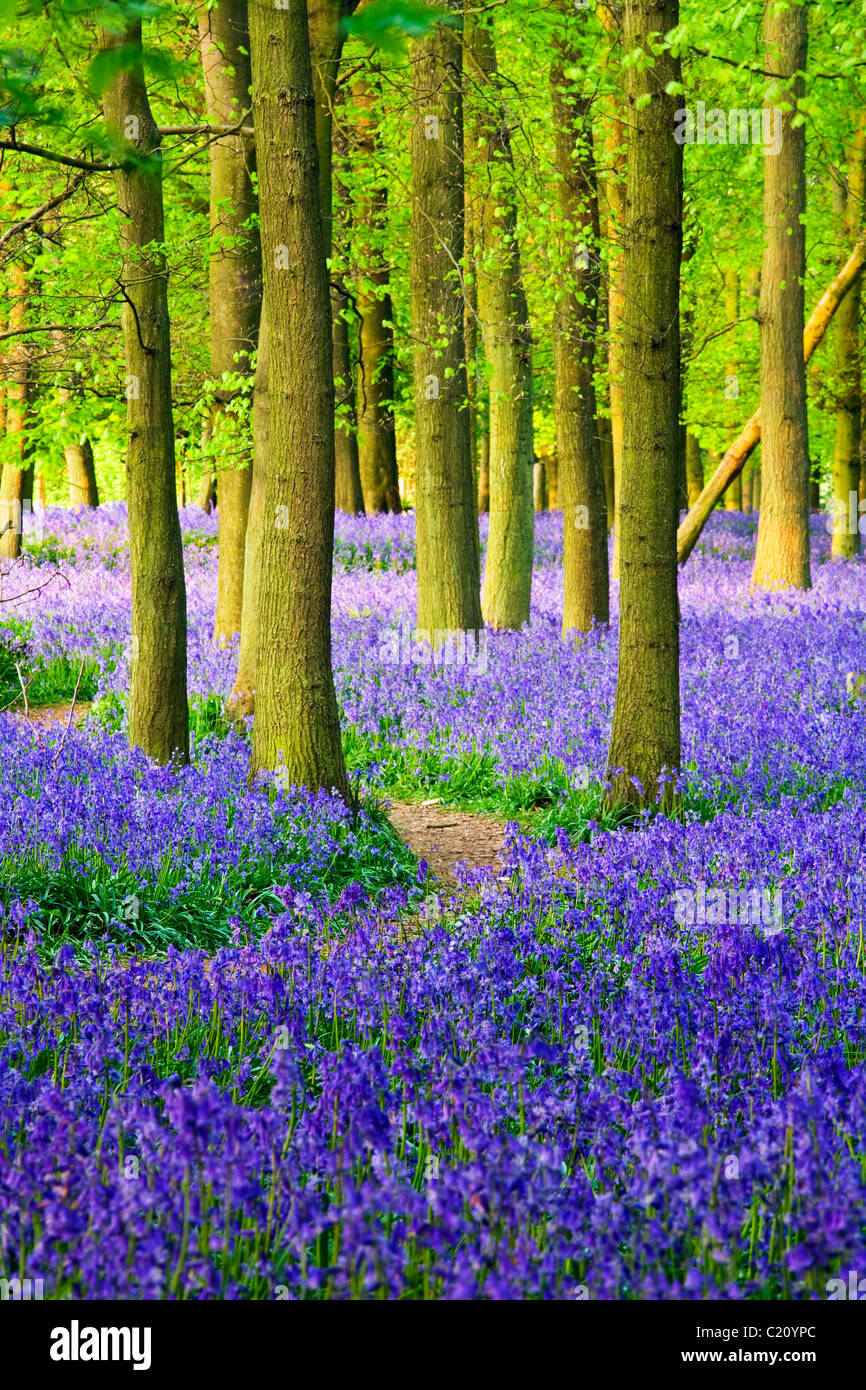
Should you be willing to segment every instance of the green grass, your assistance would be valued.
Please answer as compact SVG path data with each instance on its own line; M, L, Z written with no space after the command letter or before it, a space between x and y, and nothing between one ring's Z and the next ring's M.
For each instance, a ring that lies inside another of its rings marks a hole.
M31 656L30 643L32 624L14 619L0 623L0 708L24 709L24 701L16 663L20 669L26 691L28 704L32 707L56 704L72 699L78 685L78 701L90 701L96 693L100 672L99 662L86 659L83 666L80 658L62 654L47 660Z
M396 732L394 721L384 720L378 734L365 733L350 725L344 729L343 743L348 768L370 773L370 784L381 796L409 803L438 797L443 806L518 822L528 834L555 845L557 828L563 829L573 840L589 841L593 828L610 829L635 821L634 813L627 809L605 810L601 785L579 786L560 760L546 757L534 772L503 778L494 755L489 749L475 750L459 758L446 754L433 743L423 748L400 748L390 736Z

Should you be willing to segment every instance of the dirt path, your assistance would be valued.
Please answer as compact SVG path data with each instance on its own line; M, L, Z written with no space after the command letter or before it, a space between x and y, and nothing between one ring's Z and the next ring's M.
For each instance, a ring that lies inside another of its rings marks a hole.
M498 873L501 868L499 853L504 843L505 823L489 816L452 810L436 804L394 802L386 813L401 837L415 854L426 861L432 875L446 887L457 887L455 865L461 861L474 868L488 868Z

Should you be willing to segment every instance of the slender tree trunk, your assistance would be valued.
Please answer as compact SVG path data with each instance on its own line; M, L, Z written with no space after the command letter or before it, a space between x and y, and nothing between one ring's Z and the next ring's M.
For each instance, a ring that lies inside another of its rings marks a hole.
M460 36L452 26L437 25L415 45L412 58L414 119L411 138L412 200L410 267L411 320L415 345L414 362L416 421L416 521L418 584L418 628L437 643L436 632L470 632L482 629L479 593L479 538L471 462L463 324L464 304L460 273L464 236L464 203L462 113L462 53ZM459 15L460 0L447 0L447 8Z
M703 487L703 469L701 447L696 437L687 431L686 444L686 473L688 500L689 507L693 506Z
M681 98L668 92L679 88L680 60L665 50L656 54L654 64L629 67L625 81L630 132L626 197L625 318L622 345L625 386L622 485L619 513L621 570L619 664L608 768L611 804L655 804L661 776L677 773L680 761L679 642L676 545L680 390L679 289L682 230L682 148L674 139L674 115ZM624 0L624 50L649 49L649 34L666 34L678 24L679 0ZM662 791L663 805L670 805L673 793L669 782Z
M535 512L544 512L548 510L548 497L546 464L544 456L535 457L533 468L533 508Z
M764 487L753 574L754 586L772 590L790 587L806 589L811 586L809 544L809 460L805 372L802 345L804 329L805 224L805 125L793 126L796 100L804 95L804 79L793 75L805 69L807 50L807 13L805 3L780 4L778 0L768 0L764 21L765 65L792 89L782 116L782 143L778 154L769 146L764 155L764 211L765 241L761 280L761 399Z
M839 399L837 408L833 468L834 520L831 552L834 558L851 558L860 552L858 497L860 478L861 422L861 370L859 328L862 282L858 280L842 301L836 314L835 339ZM864 185L866 181L866 118L862 117L847 152L847 185L842 197L841 228L843 242L849 243L861 229L864 219Z
M467 16L464 25L464 52L468 71L477 86L471 137L477 160L474 173L478 194L477 304L489 376L490 420L490 523L481 609L486 622L495 629L520 629L529 619L532 578L533 538L532 342L516 232L517 217L515 179L507 114L503 104L492 29L486 22Z
M607 307L608 367L615 522L612 567L613 577L619 578L620 537L617 521L620 491L623 450L623 359L621 336L624 312L624 231L626 223L626 158L628 130L623 114L621 55L616 52L622 43L619 13L612 4L602 2L597 7L598 16L607 34L607 49L603 60L606 66L620 68L616 93L610 101L604 147L607 175L604 181L604 193L607 206L608 282Z
M259 605L261 586L268 460L270 448L269 341L266 304L263 300L258 339L258 349L253 398L253 458L251 491L246 538L241 633L238 656L238 667L232 692L226 706L226 718L230 721L239 721L255 714L256 673L259 638Z
M746 468L741 475L741 491L742 509L743 513L750 513L752 510L752 493L753 471L751 468Z
M606 495L597 427L594 376L599 287L599 219L591 119L591 99L577 94L566 74L580 65L570 25L580 23L567 0L558 5L564 23L556 34L550 75L560 218L568 250L558 281L563 291L555 302L554 333L555 378L554 403L564 528L564 582L563 637L572 631L587 632L593 624L609 621L609 592Z
M120 279L125 297L122 318L126 376L128 440L126 465L132 587L132 632L129 740L159 762L189 760L187 685L187 618L182 546L175 491L175 449L171 386L171 343L167 290L167 266L161 250L164 234L160 139L150 111L141 58L141 24L133 21L124 32L101 31L102 50L122 50L129 56L109 84L103 99L106 124L114 139L127 141L149 163L123 166L115 174L123 258Z
M214 473L207 473L202 478L199 485L198 502L199 507L207 513L211 513L216 502L216 479Z
M479 454L478 475L478 513L489 513L490 501L490 469L489 465L490 453L490 440L489 433L482 420L482 427L478 450Z
M555 453L546 456L545 464L548 492L548 507L549 511L559 510L561 506L559 490L559 456Z
M258 232L248 225L258 210L252 180L255 170L255 141L239 132L213 141L210 146L210 223L211 245L209 278L210 376L217 382L227 373L248 375L257 341L261 304L261 256ZM218 588L213 640L224 641L241 630L245 543L252 475L250 459L233 451L234 419L228 408L237 391L218 388L211 435L230 456L220 463ZM214 124L235 125L248 110L250 82L247 0L218 0L211 8L199 3L198 24L208 120Z
M608 532L612 530L615 524L615 493L613 451L613 444L611 428L611 421L609 416L599 416L596 423L601 457L605 492L606 514L606 520Z
M738 272L734 267L725 272L725 312L728 323L737 325L739 317L740 280ZM729 390L733 389L739 378L739 363L736 348L736 328L732 328L731 353L726 368L726 399L737 399L728 395ZM741 479L739 475L726 490L724 501L725 510L740 511L742 507L742 496ZM734 428L736 421L729 410L726 427Z
M358 0L308 0L308 21L315 101L315 118L319 176L319 198L323 222L325 254L329 259L333 252L335 224L333 188L333 117L339 69L345 37L343 22L357 8ZM335 506L353 514L364 510L359 463L355 394L350 332L347 317L350 301L340 275L332 274L330 280L332 328L332 372L340 418L335 438Z
M393 313L389 285L390 273L383 245L388 219L388 190L384 180L355 200L355 222L359 261L357 299L360 322L360 364L357 390L358 410L358 444L361 482L367 511L401 513L394 414L394 368ZM371 83L360 79L353 88L355 100L362 113L358 123L358 151L372 165L378 142L378 94Z
M0 481L0 557L15 559L21 554L24 506L32 497L33 464L28 461L28 414L33 393L30 343L26 337L12 339L4 385L6 410L5 433L11 444L11 458L4 464ZM9 330L13 331L25 325L30 294L27 272L20 264L14 263L10 269L10 297Z
M250 11L253 100L258 149L262 249L269 338L271 411L261 564L256 702L250 777L263 770L276 771L281 784L348 793L331 662L330 604L333 555L335 463L331 325L325 239L321 215L310 47L304 0L289 0L284 9L273 9L262 0L252 0Z

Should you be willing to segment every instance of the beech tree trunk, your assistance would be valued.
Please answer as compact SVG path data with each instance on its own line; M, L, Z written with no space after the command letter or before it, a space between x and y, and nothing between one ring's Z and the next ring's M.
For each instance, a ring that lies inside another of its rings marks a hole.
M115 139L129 143L149 162L119 168L115 173L122 258L120 280L124 294L122 320L126 376L128 441L126 466L132 588L131 684L129 706L129 740L159 762L189 761L189 730L187 694L187 612L182 547L175 488L175 447L171 387L171 342L167 292L167 266L161 250L164 234L160 139L149 106L141 57L141 23L132 21L124 31L101 31L102 50L122 49L137 56L118 69L103 97L105 123Z
M764 217L765 237L760 296L762 445L763 492L752 584L765 590L811 587L809 543L809 457L804 358L801 346L804 329L805 223L805 125L795 126L796 100L804 95L804 80L793 75L805 69L807 50L807 13L805 4L768 0L764 21L765 67L782 78L789 93L782 115L782 143L778 154L769 146L764 154Z
M660 779L678 773L680 758L679 645L676 545L678 482L680 385L679 290L682 235L682 148L674 139L674 114L679 104L680 60L665 49L655 54L654 64L630 67L625 78L630 135L627 170L625 264L625 318L622 336L624 399L622 487L619 509L620 547L620 618L619 665L608 767L610 804L670 804L674 793L669 780L660 788ZM666 34L678 24L679 0L626 0L624 8L624 51L649 50L649 35Z
M861 281L857 280L842 301L836 314L835 337L838 402L837 406L833 468L834 519L831 551L833 558L848 559L860 552L858 496L860 479L861 417L861 366L859 332L861 300ZM866 118L862 118L847 150L847 182L841 212L841 234L844 242L849 243L863 227L866 186Z
M486 23L467 17L464 26L464 53L476 85L476 106L472 132L477 161L474 172L478 196L477 304L489 376L490 418L490 525L481 603L484 619L494 630L519 629L529 620L534 536L531 334L516 234L517 217L515 179L507 114L504 108L492 30Z
M5 435L12 440L11 457L3 466L0 481L0 558L17 559L21 552L25 503L32 498L33 464L28 462L28 410L33 391L31 367L31 347L26 337L12 338L4 384L5 408ZM27 273L21 264L13 263L10 269L10 298L9 331L19 328L26 323L29 289Z
M325 255L330 259L334 246L333 149L333 115L339 69L345 37L343 22L357 7L359 0L308 0L307 11L315 101L315 121L319 176L319 199L323 223ZM335 274L330 277L332 332L332 372L341 419L335 437L335 506L353 514L364 510L359 464L354 378L349 327L346 314L350 301L341 278Z
M621 338L624 310L624 234L626 222L626 168L628 129L623 116L622 73L620 69L615 95L610 100L604 148L608 173L603 185L607 209L608 278L607 313L609 394L614 504L614 539L612 565L612 577L619 578L620 537L617 521L623 452L623 360ZM606 66L619 67L622 59L615 51L621 41L620 12L607 2L597 6L597 14L607 34L607 48L604 59Z
M246 538L241 632L236 676L225 714L228 721L238 721L254 715L259 631L259 610L268 462L270 445L269 342L266 301L263 302L258 339L258 351L253 396L253 453L251 490Z
M567 244L560 283L564 290L555 303L554 332L555 377L554 402L564 530L564 600L562 633L587 632L593 624L609 622L609 592L606 496L596 417L594 373L599 285L599 220L591 119L591 99L577 94L566 74L580 65L570 25L580 23L567 0L560 0L563 25L556 33L550 78L553 108L555 148L560 218Z
M739 275L736 269L732 268L725 272L725 311L727 322L735 325L739 318L739 304L740 288ZM733 328L729 340L732 344L731 353L726 368L726 400L735 399L727 394L739 381L739 363L736 348L736 328ZM738 511L742 510L742 494L741 479L739 475L726 490L724 502L725 510ZM729 418L727 422L733 428L733 423Z
M687 432L686 443L686 474L688 501L689 508L693 506L703 487L703 468L701 448L697 439L691 432Z
M356 243L360 243L357 292L360 358L357 393L359 463L364 505L369 512L401 512L393 406L394 394L394 367L393 314L389 283L389 270L382 242L387 225L388 187L383 181L355 201ZM370 82L360 81L354 85L354 97L363 114L359 120L358 143L360 154L372 157L377 147L377 93Z
M258 232L247 225L258 209L252 181L255 170L255 141L239 132L214 140L210 146L210 237L209 294L210 374L216 382L226 373L249 375L257 341L261 306L261 256ZM219 540L218 585L214 641L225 641L241 629L245 544L252 476L250 457L237 455L233 447L233 416L226 410L237 392L218 389L211 434L224 452L219 464ZM211 9L201 2L198 9L198 26L208 120L216 125L238 124L249 108L250 71L247 0L219 0Z
M348 794L331 662L330 604L333 554L335 468L331 322L325 240L321 209L309 33L304 0L287 0L286 8L273 9L263 0L251 0L250 15L253 99L259 165L261 232L269 347L270 437L264 505L255 714L250 778L264 770L276 772L279 783Z
M418 628L437 644L436 632L468 632L481 630L478 527L471 462L463 324L464 306L459 267L463 252L464 191L462 121L462 48L459 34L451 25L436 25L414 47L412 58L414 118L411 137L412 197L410 284L416 415L416 521L418 584ZM448 0L447 8L459 15L460 0Z

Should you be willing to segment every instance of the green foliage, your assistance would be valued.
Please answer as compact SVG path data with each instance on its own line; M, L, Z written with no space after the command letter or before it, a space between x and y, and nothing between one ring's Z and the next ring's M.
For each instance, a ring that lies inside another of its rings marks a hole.
M443 7L427 3L423 0L371 0L359 12L343 21L347 33L374 47L387 56L400 56L408 40L420 38L438 24L459 24L459 17Z

